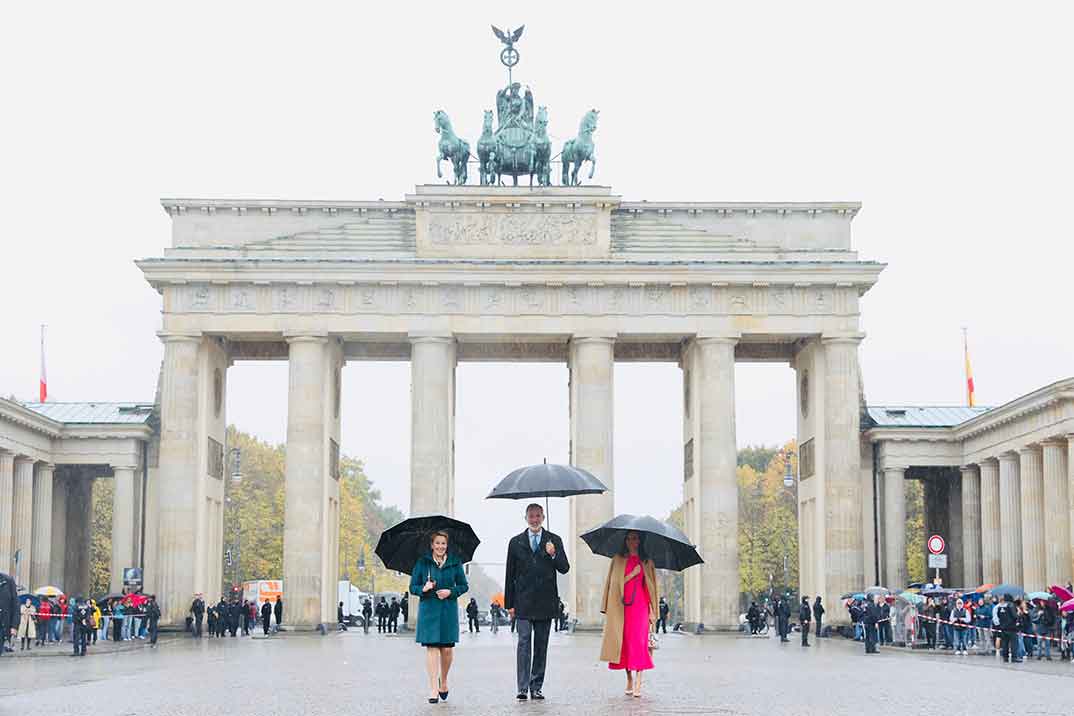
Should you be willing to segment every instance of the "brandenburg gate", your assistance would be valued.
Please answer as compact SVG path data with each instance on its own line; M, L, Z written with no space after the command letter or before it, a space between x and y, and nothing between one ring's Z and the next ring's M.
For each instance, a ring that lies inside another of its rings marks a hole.
M559 361L569 368L570 462L594 472L611 490L603 495L571 497L569 611L585 626L597 625L605 560L592 554L577 535L613 517L614 362L667 361L681 365L683 378L683 475L652 476L662 490L682 479L687 531L706 563L685 573L686 621L711 627L737 626L739 604L734 362L785 361L797 370L802 593L821 594L830 601L865 584L863 501L860 446L859 303L884 266L859 259L850 242L856 203L627 202L606 186L580 186L595 171L598 110L584 111L575 136L553 157L547 108L511 77L523 30L495 30L508 76L472 150L442 109L433 113L438 178L445 160L453 176L446 185L422 185L401 201L270 201L174 199L161 202L172 219L172 243L164 256L136 262L163 299L164 362L161 383L158 464L148 466L147 514L159 516L147 539L146 589L161 594L167 620L181 622L193 593L219 594L221 575L226 376L235 360L288 360L289 372L285 481L284 594L288 624L310 628L333 622L338 574L341 373L345 361L409 360L412 368L411 514L454 513L455 368L459 361ZM559 160L561 186L553 186L551 165ZM477 185L467 185L471 163L476 165Z
M221 576L225 409L228 367L236 360L289 361L283 580L289 623L310 628L333 621L338 574L340 389L345 361L409 360L412 368L411 513L454 513L455 368L459 361L557 361L569 366L571 462L593 472L612 489L608 494L571 498L569 609L583 625L599 623L600 590L607 563L592 554L576 536L613 516L613 371L615 361L675 361L683 375L683 474L652 475L655 490L682 480L688 532L706 562L686 572L686 619L713 627L736 625L739 607L734 362L787 362L797 371L797 435L800 448L800 539L803 591L833 602L865 581L859 378L860 298L876 281L883 265L859 259L850 242L856 203L631 202L600 186L503 186L495 185L422 185L401 201L276 201L172 199L161 202L173 221L171 249L137 264L163 298L160 457L149 466L147 514L158 516L147 542L146 589L161 595L167 620L181 622L193 593L218 594Z

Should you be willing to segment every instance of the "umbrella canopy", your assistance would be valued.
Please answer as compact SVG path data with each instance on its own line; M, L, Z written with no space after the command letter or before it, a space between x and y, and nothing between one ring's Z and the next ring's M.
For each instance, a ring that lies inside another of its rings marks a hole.
M52 586L43 586L34 591L34 594L39 596L56 597L64 596L64 592L56 587Z
M924 602L926 600L921 595L910 591L904 591L898 595L898 598L912 604L916 605Z
M1030 600L1040 600L1045 601L1052 600L1056 600L1056 596L1048 592L1033 592L1026 595L1026 598Z
M110 593L103 596L95 598L95 601L99 604L103 604L111 600L120 599L124 598L127 595L120 593Z
M600 494L606 492L608 488L596 477L586 470L574 466L543 463L516 469L501 480L488 495L486 499L521 499L539 497L563 497L587 494Z
M146 595L134 593L136 594L128 594L123 597L123 602L137 608L141 606L148 601L148 597Z
M611 557L622 552L627 532L636 531L643 537L640 551L653 560L656 568L680 571L704 561L684 533L677 528L647 515L640 516L621 514L601 526L579 535L595 554Z
M1059 585L1052 585L1049 589L1059 600L1061 602L1066 602L1074 598L1074 593Z
M994 584L984 584L980 586L974 591L981 594L989 592L997 585Z
M430 515L409 518L381 533L375 552L388 569L410 574L420 556L430 553L429 535L436 531L443 531L448 534L449 551L458 556L462 563L470 562L480 541L469 524L455 519L440 515Z
M32 604L35 610L35 612L40 605L40 597L29 593L24 592L24 593L19 594L17 598L20 604L28 602Z
M1001 598L1009 594L1014 599L1021 598L1024 594L1024 589L1020 586L1009 584L1000 584L994 586L990 591L992 594Z
M881 586L871 586L873 587L868 587L865 591L866 596L870 598L878 594L885 597L890 594L890 590Z
M1074 599L1070 599L1062 603L1060 610L1062 612L1074 612Z

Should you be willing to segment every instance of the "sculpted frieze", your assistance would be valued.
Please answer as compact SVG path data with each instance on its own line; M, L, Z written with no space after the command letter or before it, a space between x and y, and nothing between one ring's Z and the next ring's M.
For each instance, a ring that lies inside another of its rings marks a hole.
M488 245L519 246L535 245L552 246L588 246L597 243L597 216L590 213L569 214L563 213L520 213L507 213L432 214L429 218L429 237L432 244L441 246Z

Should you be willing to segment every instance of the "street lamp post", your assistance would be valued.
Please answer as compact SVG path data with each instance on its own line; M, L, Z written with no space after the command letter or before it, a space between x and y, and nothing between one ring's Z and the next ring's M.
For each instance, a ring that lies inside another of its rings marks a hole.
M794 488L794 497L796 521L797 521L799 508L798 501L798 483L793 458L797 455L794 451L788 447L781 450L779 454L782 456L785 464L783 482L785 488L789 489ZM788 556L787 541L784 537L782 541L783 549L783 579L784 589L788 588Z
M241 556L241 513L238 509L237 502L226 496L226 502L236 508L235 519L237 524L236 529L235 552L232 557L232 582L233 588L241 576L240 565L239 561ZM242 482L241 463L241 448L235 447L225 450L225 460L231 462L230 476L232 484L236 486Z

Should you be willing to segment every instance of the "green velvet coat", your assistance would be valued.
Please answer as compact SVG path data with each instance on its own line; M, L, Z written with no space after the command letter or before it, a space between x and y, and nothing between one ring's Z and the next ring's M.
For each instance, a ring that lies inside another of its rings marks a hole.
M416 631L416 641L421 644L453 644L459 641L459 615L457 599L468 591L468 584L463 566L456 555L449 552L443 568L438 568L429 553L419 559L412 572L409 592L420 598ZM432 579L436 584L435 589L425 593L421 591L427 579ZM451 589L451 596L442 600L437 597L435 591L440 589Z

